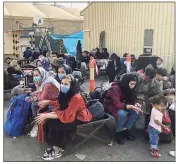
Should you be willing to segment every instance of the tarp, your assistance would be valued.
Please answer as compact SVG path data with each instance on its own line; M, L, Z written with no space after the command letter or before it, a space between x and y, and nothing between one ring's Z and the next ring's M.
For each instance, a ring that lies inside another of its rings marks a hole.
M74 34L68 35L67 35L51 34L50 37L54 40L58 40L62 39L64 43L65 48L66 48L68 53L71 55L76 56L76 49L78 41L79 39L82 45L82 50L83 48L83 31L81 31L79 32Z

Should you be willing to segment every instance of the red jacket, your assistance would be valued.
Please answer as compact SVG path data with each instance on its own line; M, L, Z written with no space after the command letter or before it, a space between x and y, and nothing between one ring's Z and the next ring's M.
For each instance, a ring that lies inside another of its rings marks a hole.
M124 95L123 95L121 90L119 86L117 85L113 85L109 90L106 95L104 102L104 108L105 112L112 114L116 119L118 115L118 111L121 109L125 109L126 108L126 104L124 102L123 104Z
M90 122L92 120L92 116L90 112L89 112L83 99L81 95L79 94L77 94L73 96L70 101L69 104L68 108L62 111L60 109L60 105L58 101L59 100L53 101L49 101L49 103L48 105L54 106L54 110L58 116L58 119L63 123L71 123L76 120L79 120L83 122ZM43 129L42 125L39 125L38 136L38 141L44 141L44 136Z

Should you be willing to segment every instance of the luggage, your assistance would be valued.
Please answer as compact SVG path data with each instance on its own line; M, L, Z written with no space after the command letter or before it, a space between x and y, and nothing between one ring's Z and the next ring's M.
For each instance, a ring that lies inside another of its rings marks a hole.
M104 108L102 104L98 101L91 101L88 106L88 109L91 114L92 114L94 120L95 119L100 119L104 117L105 115Z
M168 130L164 129L162 129L162 133L160 133L159 140L160 143L171 143L173 138L173 135L171 129L171 122L168 112L166 111L163 116L162 123L168 127Z
M169 110L169 116L171 120L171 125L173 136L175 136L175 121L176 117L175 119L176 115L175 117L175 111L171 110Z
M24 94L22 94L18 96L12 98L8 108L7 117L7 119L4 125L4 130L6 134L13 137L17 137L21 135L29 118L31 114L30 106L30 102L26 101L25 98L28 95Z

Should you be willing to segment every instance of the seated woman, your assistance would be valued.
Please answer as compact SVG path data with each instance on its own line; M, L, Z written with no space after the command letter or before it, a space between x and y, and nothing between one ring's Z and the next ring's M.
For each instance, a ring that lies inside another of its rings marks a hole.
M38 102L44 100L56 100L58 95L60 91L60 85L53 77L49 76L49 74L44 68L40 67L38 67L38 68L34 70L33 76L33 80L35 84L37 91L36 91L31 94L32 96L31 98L30 96L30 101L32 104L31 106L34 117L38 116L37 115L38 107ZM35 125L30 133L31 137L36 137L37 135L37 125Z
M135 76L130 74L125 74L127 75L124 75L123 79L117 83L114 83L107 93L104 101L105 112L112 114L116 119L116 139L117 143L122 144L124 143L124 138L129 140L133 140L136 138L130 134L130 130L137 118L140 111L141 111L140 108L141 107L137 102L135 105L135 96L133 92L134 89L136 85L136 78ZM127 114L129 114L128 118L127 115Z
M92 120L92 116L90 112L88 110L86 106L86 104L83 98L79 93L79 91L76 84L75 78L71 75L66 75L62 78L61 85L61 90L57 100L56 101L44 100L40 102L39 103L40 108L43 108L49 105L55 106L54 107L51 113L40 113L40 110L36 120L39 125L38 141L44 141L44 140L48 143L49 147L45 152L43 156L44 161L45 160L52 159L60 157L62 154L62 149L60 148L63 148L64 144L63 140L65 135L71 132L75 132L76 131L76 127L79 122L89 122Z
M62 79L66 74L68 74L72 73L68 71L70 70L66 69L68 68L64 66L66 65L61 65L57 67L57 72L55 80L56 79L60 84Z
M22 72L20 66L18 65L18 61L16 60L12 60L10 64L10 66L15 68L15 74L19 74L18 75L22 74Z

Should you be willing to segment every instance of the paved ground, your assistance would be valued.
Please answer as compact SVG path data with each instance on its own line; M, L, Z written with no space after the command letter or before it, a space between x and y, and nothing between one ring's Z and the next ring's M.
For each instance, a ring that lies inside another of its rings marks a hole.
M128 141L123 145L119 145L114 142L114 145L111 147L109 147L93 140L86 143L82 146L73 154L63 158L57 159L59 161L82 161L76 157L75 154L80 154L87 155L83 161L163 161L167 162L176 160L167 153L171 150L175 150L175 140L170 144L161 144L159 147L161 151L162 156L158 159L152 158L149 153L148 148L148 144L144 137L144 133L140 131L136 131L137 139L133 142ZM41 157L47 145L45 144L39 144L36 139L29 136L22 136L18 138L14 139L9 137L4 134L4 161L42 161ZM8 102L6 100L4 103L4 122L6 118ZM97 134L107 138L106 133L102 130ZM81 87L85 90L88 90L89 88L88 82ZM109 125L113 131L115 127L114 122L110 122ZM96 86L100 85L103 80L96 80ZM69 146L76 143L71 142L70 141ZM90 131L87 128L86 131ZM79 140L79 138L76 139Z

